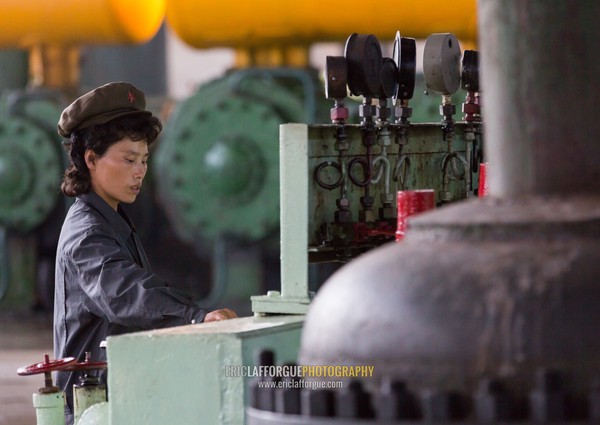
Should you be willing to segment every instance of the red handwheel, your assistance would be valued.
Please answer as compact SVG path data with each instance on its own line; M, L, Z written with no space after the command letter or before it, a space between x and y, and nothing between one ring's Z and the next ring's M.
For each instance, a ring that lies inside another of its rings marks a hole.
M91 358L91 353L86 351L85 355L85 359L83 362L71 363L65 367L60 370L67 371L95 370L104 369L108 368L107 367L107 361L91 361L90 356Z
M74 357L69 357L61 359L50 360L47 354L44 357L44 362L39 363L28 366L22 367L17 370L17 374L23 376L27 375L31 375L61 370L77 361Z
M45 377L45 386L39 389L39 393L55 393L59 391L58 387L53 386L52 381L51 372L55 371L64 370L64 368L76 362L76 358L72 357L60 359L50 360L48 354L44 354L44 362L22 367L17 370L17 375L24 376L44 373Z

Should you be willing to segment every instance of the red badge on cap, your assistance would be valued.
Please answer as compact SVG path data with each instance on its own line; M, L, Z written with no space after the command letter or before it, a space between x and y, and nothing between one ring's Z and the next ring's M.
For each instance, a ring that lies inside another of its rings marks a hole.
M134 103L135 101L135 96L130 90L128 93L128 98L130 102L130 103Z

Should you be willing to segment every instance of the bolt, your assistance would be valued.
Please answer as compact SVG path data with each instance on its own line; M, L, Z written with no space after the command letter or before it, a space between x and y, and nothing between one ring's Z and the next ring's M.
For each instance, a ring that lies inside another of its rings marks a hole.
M335 413L335 405L334 394L331 390L325 389L318 389L304 388L301 397L302 414L305 416L318 417L332 417Z
M261 385L262 382L272 382L277 380L277 378L262 376L262 377L251 380L249 384L250 390L250 398L251 406L260 410L271 411L275 411L274 390L276 388L269 385ZM255 364L259 366L275 366L275 355L273 351L268 349L263 349L255 352Z
M387 204L392 204L396 200L396 196L394 194L390 193L383 193L380 195L380 199L382 203Z
M301 414L301 392L297 384L298 378L286 377L282 379L282 387L275 390L275 411L280 413L291 414Z
M452 193L449 191L444 191L440 193L440 198L442 202L448 202L452 201L454 197Z
M543 423L564 420L566 416L566 397L563 390L560 376L557 372L545 370L538 370L536 377L536 388L529 394L529 400L531 415L534 421Z
M445 117L450 117L456 113L456 109L455 105L451 104L448 104L444 105L440 105L439 110L441 115Z
M335 145L335 149L339 151L347 151L349 148L349 142L340 140L338 141L337 141Z
M366 209L359 212L359 220L363 222L369 223L374 222L376 218L375 214L372 210L368 209Z
M450 421L454 419L459 419L463 417L465 413L460 399L457 394L448 392L426 392L422 398L422 405L424 418L428 422L437 422Z
M348 198L340 198L336 200L336 206L339 208L348 208L350 204L350 202Z
M374 413L371 401L370 394L364 391L360 381L351 381L348 386L341 391L337 393L336 413L336 417L355 418L374 418Z
M404 118L406 119L411 117L412 115L412 108L409 107L397 106L395 108L395 114L396 118Z
M360 200L361 205L365 208L372 208L374 204L374 198L371 196L363 196L365 197L361 197Z
M330 109L330 117L333 122L342 121L348 119L349 115L349 110L345 107L335 107Z
M352 221L351 211L347 210L336 210L334 214L334 219L336 223L348 223Z
M262 411L275 411L274 394L274 388L272 388L268 385L260 385L264 382L272 382L273 378L266 378L253 378L249 383L250 406Z
M377 418L385 420L410 419L417 419L419 415L415 396L407 390L406 384L402 381L398 381L385 378L382 385L382 388L376 400L377 410Z
M379 218L383 220L395 219L397 217L397 213L396 209L390 206L386 206L379 209Z
M536 376L536 389L539 390L549 392L554 392L561 391L562 387L562 382L560 374L558 372L549 370L542 369L537 371Z
M376 116L382 121L384 121L391 116L391 108L387 107L378 107L376 111Z
M474 398L476 416L478 421L485 422L491 422L504 421L513 419L513 404L509 395L501 382L494 380L486 380L481 380L479 389Z
M359 105L359 115L362 117L366 117L366 118L375 116L376 114L376 108L374 105L370 104L366 104L362 103L364 104Z

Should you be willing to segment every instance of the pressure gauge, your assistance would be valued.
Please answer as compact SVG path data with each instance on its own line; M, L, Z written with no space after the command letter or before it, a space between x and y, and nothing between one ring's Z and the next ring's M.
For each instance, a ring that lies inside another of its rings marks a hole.
M463 55L461 77L461 84L463 89L467 91L474 92L479 92L479 78L478 51L472 50L466 50Z
M394 103L399 99L412 99L414 92L416 73L416 43L414 38L402 37L398 31L394 40L393 51L393 59L398 69L398 83L396 92L393 97Z
M457 39L453 34L447 33L431 34L427 39L425 45L423 59L424 75L427 88L429 91L445 95L450 95L456 92L460 85L460 66L461 52L459 43Z
M392 98L396 94L398 85L398 69L395 62L392 58L383 58L382 62L381 77L381 82L380 87L378 91L378 98Z
M325 87L326 97L330 99L342 99L346 97L347 93L346 84L347 86L347 75L346 60L344 57L326 56L325 75Z
M361 95L365 97L372 97L376 95L380 87L381 81L382 57L382 52L381 47L377 39L374 35L366 35L353 33L347 40L344 55L347 61L348 85L350 92L355 95Z

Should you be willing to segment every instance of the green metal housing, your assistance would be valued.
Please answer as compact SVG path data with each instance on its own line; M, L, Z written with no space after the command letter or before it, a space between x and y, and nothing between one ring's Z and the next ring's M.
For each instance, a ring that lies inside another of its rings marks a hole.
M54 207L60 195L59 183L65 165L60 139L55 130L60 111L56 103L50 100L13 94L0 99L0 226L11 228L24 232L31 230L43 222Z
M279 223L278 167L279 161L278 135L280 123L313 121L317 115L322 116L327 107L324 100L316 72L311 70L286 69L266 70L249 69L234 71L222 78L202 86L194 95L179 104L167 124L154 156L154 167L159 195L179 238L193 244L201 238L211 240L223 234L241 236L251 240L256 240L276 231Z

